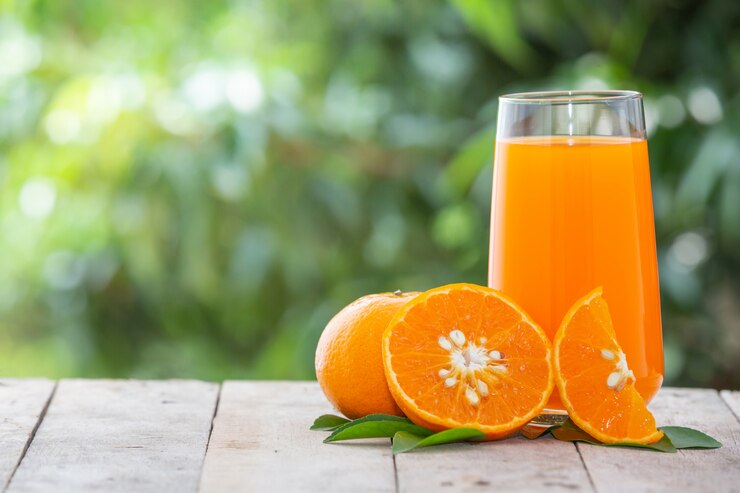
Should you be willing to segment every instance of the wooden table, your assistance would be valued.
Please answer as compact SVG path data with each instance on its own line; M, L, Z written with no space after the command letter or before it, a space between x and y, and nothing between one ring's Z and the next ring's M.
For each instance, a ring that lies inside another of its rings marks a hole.
M725 445L720 449L705 451L684 450L672 455L633 449L608 448L557 441L549 437L533 441L517 437L498 442L439 446L393 457L387 439L323 445L325 433L308 431L315 416L332 411L315 382L226 382L222 385L197 381L67 380L0 380L0 492L76 492L99 491L141 492L260 492L264 491L365 492L545 491L550 492L740 492L740 392L668 388L662 390L651 406L660 424L694 426L714 436Z

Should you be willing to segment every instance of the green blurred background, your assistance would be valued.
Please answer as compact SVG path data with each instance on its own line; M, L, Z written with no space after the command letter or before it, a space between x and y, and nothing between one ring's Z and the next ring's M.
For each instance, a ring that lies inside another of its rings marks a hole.
M313 378L313 348L326 321L345 304L368 292L424 289L452 281L486 282L492 150L498 94L543 89L634 89L645 92L661 277L667 382L674 385L740 387L740 1L638 1L512 0L472 1L196 1L0 0L0 375L238 378Z

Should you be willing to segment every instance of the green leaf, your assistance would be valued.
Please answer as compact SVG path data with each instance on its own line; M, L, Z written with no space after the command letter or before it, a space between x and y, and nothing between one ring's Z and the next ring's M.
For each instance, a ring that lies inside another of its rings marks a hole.
M403 453L418 448L451 443L483 440L487 437L484 433L478 430L469 428L454 428L424 437L403 431L397 432L393 438L393 445L392 450L393 454Z
M407 432L399 431L392 437L392 450L393 454L398 454L417 448L420 443L426 438L424 437Z
M552 435L557 439L562 441L577 442L583 442L595 445L613 447L625 447L640 448L667 453L675 453L677 450L669 438L665 436L657 442L650 444L617 443L611 444L602 443L579 428L569 419L559 427L555 427L550 430Z
M698 449L712 449L719 448L723 445L718 441L702 432L691 428L676 426L668 426L659 428L661 429L677 449L695 448Z
M350 422L350 420L339 416L328 414L317 417L310 429L316 431L332 431L342 425Z
M398 431L406 431L421 436L427 436L433 434L433 432L425 428L413 424L410 420L396 416L380 414L374 414L357 419L344 424L335 429L324 441L326 443L345 440L385 437L393 437Z
M666 434L662 439L652 444L644 444L622 443L606 444L597 440L582 430L569 419L559 427L554 427L549 430L556 439L564 441L578 441L603 446L643 448L663 452L674 453L679 449L714 449L722 446L721 442L702 432L691 428L676 426L669 426L658 428Z

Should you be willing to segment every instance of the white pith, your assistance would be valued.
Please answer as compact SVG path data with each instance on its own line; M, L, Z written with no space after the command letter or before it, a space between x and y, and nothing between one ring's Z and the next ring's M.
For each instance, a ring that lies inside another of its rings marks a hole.
M439 346L449 353L449 367L438 370L438 375L444 382L445 387L450 388L459 386L469 404L476 407L482 399L490 395L490 389L488 382L507 372L508 365L505 359L505 355L499 351L486 348L486 338L481 337L477 342L469 341L462 331L455 329L446 336L440 336L438 340Z
M628 367L625 354L621 351L614 352L607 349L602 349L601 354L602 358L609 361L615 361L615 370L608 375L606 380L606 384L609 389L619 391L630 381L634 382L636 380L632 371Z

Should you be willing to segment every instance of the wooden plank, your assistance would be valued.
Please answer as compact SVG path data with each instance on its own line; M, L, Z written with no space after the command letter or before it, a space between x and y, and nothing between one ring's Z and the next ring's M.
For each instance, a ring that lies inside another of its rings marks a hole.
M722 390L720 393L723 400L730 408L738 420L740 422L740 391L736 391Z
M59 384L46 416L8 488L8 492L80 492L95 491L118 492L184 492L196 490L218 395L218 385L203 382L187 381L63 380Z
M43 414L54 389L54 382L43 379L0 379L0 491L4 491L7 484L24 454Z
M577 445L598 493L621 492L628 491L632 493L649 492L740 492L740 424L720 398L718 391L707 389L681 389L670 388L662 390L650 406L659 425L673 425L693 427L711 435L723 443L723 448L712 450L681 450L674 455L634 449L597 447L584 444Z
M555 441L551 436L532 441L522 437L514 437L502 441L474 444L454 444L428 448L396 456L396 463L399 489L400 493L411 492L503 491L510 492L591 492L593 489L575 446L571 443Z
M274 491L307 492L393 492L395 488L393 462L389 441L385 439L341 444L322 444L326 433L308 430L316 416L333 412L317 383L259 382L226 382L223 386L217 414L205 461L200 493Z

